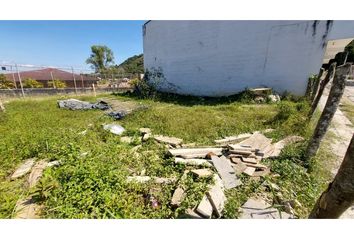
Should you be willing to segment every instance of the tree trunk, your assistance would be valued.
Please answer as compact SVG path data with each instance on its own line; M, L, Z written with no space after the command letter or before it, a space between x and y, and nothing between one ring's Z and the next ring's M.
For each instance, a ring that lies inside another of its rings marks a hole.
M346 78L350 71L351 64L347 64L341 66L337 68L331 89L327 101L312 137L310 140L306 153L306 158L308 159L312 157L317 153L320 143L324 136L334 115L336 111L342 96L343 95L346 82Z
M311 118L313 114L316 109L321 97L326 86L334 77L335 73L336 63L332 63L325 78L320 82L320 86L317 92L317 87L315 95L316 94L312 102L311 109L308 116Z
M312 211L309 216L309 218L339 218L342 214L346 210L354 204L354 134L353 136L343 161L332 183L330 183L326 191L322 193L320 197L317 201Z

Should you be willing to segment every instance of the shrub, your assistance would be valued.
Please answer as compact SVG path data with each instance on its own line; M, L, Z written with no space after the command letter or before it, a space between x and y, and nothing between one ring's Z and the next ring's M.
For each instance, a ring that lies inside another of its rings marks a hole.
M6 89L13 88L15 87L13 82L8 80L4 74L0 74L0 89Z
M54 79L53 81L49 81L48 84L49 87L58 88L65 88L67 86L66 83L58 79Z
M43 84L34 79L30 78L27 78L24 82L24 83L23 87L26 88L43 88Z

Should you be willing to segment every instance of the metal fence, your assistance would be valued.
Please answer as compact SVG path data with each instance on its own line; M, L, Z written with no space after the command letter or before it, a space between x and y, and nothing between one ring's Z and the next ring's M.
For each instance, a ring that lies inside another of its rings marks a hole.
M26 88L60 89L67 88L73 88L76 94L80 90L90 89L111 88L112 90L119 89L130 88L129 81L135 78L141 78L140 74L132 74L123 72L119 72L116 70L107 71L101 74L95 73L90 69L67 67L40 66L36 65L9 64L0 64L0 74L5 75L8 84L5 89L21 90L22 96L25 96Z

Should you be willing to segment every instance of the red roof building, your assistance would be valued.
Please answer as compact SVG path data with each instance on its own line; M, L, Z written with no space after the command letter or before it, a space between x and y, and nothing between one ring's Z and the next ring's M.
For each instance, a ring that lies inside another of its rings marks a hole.
M46 87L49 87L48 82L52 81L53 79L58 80L65 82L67 87L75 87L74 78L75 78L77 88L87 87L91 87L93 84L97 84L98 79L96 77L84 74L73 74L70 72L65 71L54 68L47 68L43 69L30 71L24 71L20 72L20 75L22 82L29 78L33 79L41 83ZM5 74L8 80L14 81L14 78L18 87L19 83L18 73L13 73L15 74L9 73L11 74Z

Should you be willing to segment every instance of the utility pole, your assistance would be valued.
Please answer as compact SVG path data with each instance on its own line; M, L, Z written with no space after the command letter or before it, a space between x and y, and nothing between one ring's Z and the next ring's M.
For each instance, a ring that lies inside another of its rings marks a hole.
M50 71L52 81L53 85L54 90L56 88L54 79L52 71Z
M20 72L19 72L17 64L15 64L15 65L17 72L20 84L22 95L24 98L25 96L23 88L22 80L21 79Z

